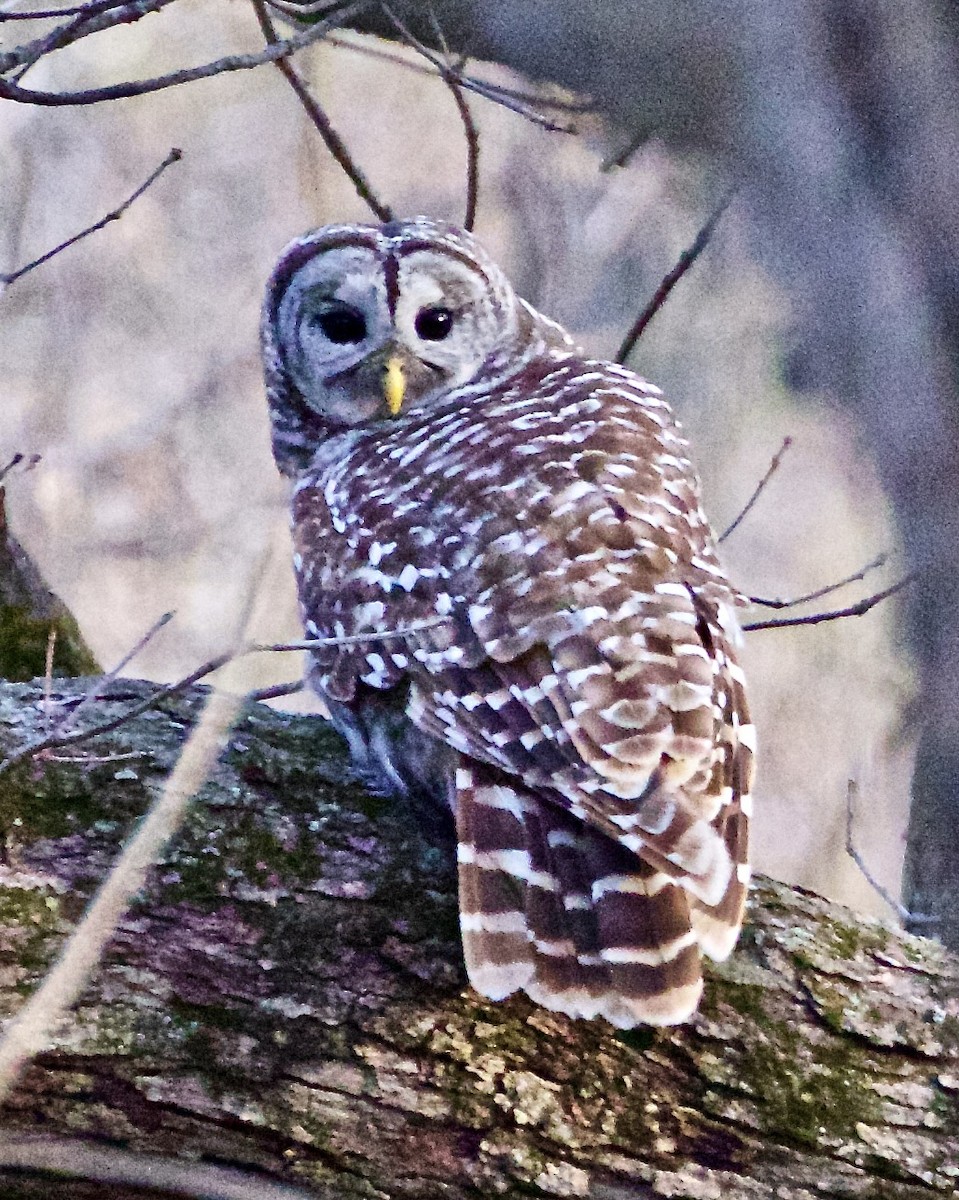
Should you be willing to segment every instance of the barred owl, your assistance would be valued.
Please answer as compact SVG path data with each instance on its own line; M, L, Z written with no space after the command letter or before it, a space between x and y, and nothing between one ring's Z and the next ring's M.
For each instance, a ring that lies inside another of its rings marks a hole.
M424 819L456 831L462 940L469 979L479 994L498 1000L520 989L546 1008L623 1027L681 1022L694 1011L702 990L701 952L720 960L732 951L741 921L748 878L747 828L754 742L737 655L736 598L719 564L686 445L661 393L627 368L586 357L564 330L523 301L472 236L452 226L421 218L379 226L341 225L314 230L286 247L268 285L261 331L276 463L293 481L292 522L302 614L308 636L333 642L311 650L310 679L348 743L358 772L381 791L405 794Z

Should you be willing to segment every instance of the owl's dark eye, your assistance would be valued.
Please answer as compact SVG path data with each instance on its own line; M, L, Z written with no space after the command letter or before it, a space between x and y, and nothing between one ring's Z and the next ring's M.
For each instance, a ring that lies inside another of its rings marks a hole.
M453 314L450 309L440 306L435 306L421 309L415 319L414 326L417 336L423 340L432 341L442 341L449 335L453 326Z
M320 329L329 341L335 344L354 344L363 341L366 335L366 321L361 312L345 304L338 304L318 311L309 317L309 324Z

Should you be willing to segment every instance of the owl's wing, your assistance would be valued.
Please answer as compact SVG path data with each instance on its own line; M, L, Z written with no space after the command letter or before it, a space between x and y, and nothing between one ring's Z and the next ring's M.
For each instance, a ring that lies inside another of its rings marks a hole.
M717 905L733 869L717 823L724 808L747 788L753 739L735 648L734 598L716 562L688 464L675 457L661 472L632 467L621 453L595 451L566 487L542 489L538 508L518 501L511 521L488 521L480 528L465 611L451 616L450 628L423 635L413 655L428 669L419 675L411 714L416 723L466 753L516 775L679 879L703 904ZM449 650L450 637L460 648L459 665ZM537 495L535 470L525 490ZM497 536L483 542L484 528Z
M621 502L598 479L592 493L579 492L560 534L560 554L543 544L550 522L538 522L531 565L504 579L501 557L487 548L485 562L496 582L474 605L413 647L413 659L433 668L417 675L409 715L420 727L462 752L456 785L462 931L469 975L476 990L496 998L521 988L542 1004L578 1016L603 1015L615 1024L667 1023L687 1018L701 993L700 951L725 959L738 937L748 882L748 812L753 743L741 674L734 655L735 626L729 589L710 569L671 559L638 519L623 519Z

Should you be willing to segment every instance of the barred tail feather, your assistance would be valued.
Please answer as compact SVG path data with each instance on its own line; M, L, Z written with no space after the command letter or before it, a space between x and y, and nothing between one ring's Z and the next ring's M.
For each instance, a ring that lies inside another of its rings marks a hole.
M730 955L736 943L742 922L748 890L750 871L748 859L749 794L736 795L714 823L724 841L733 869L723 895L715 905L709 906L691 897L691 919L693 928L703 952L716 961L722 961Z
M486 765L471 762L461 766L456 777L461 923L469 979L476 990L495 1000L521 989L542 1006L576 1017L602 1017L625 1029L639 1023L670 1024L685 1020L697 1006L702 987L698 938L691 924L689 898L682 886L613 840L578 821Z

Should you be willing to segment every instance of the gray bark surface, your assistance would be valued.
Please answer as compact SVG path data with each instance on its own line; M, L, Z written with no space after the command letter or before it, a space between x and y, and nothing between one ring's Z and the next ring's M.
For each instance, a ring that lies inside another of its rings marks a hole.
M757 881L741 943L730 963L711 969L702 1010L683 1028L618 1032L602 1022L572 1022L518 998L499 1005L483 1001L465 986L457 928L454 869L450 849L426 844L403 807L368 794L350 779L342 744L318 719L283 716L255 704L249 711L141 900L128 915L70 1023L25 1075L1 1117L0 1164L21 1164L43 1150L67 1172L54 1180L8 1167L0 1173L0 1195L121 1196L149 1193L94 1188L69 1175L112 1178L103 1163L122 1152L259 1172L253 1192L230 1191L223 1179L205 1195L280 1195L268 1189L285 1182L328 1200L568 1196L613 1200L641 1197L927 1197L959 1188L959 960L936 943L904 934L769 879ZM89 761L27 761L0 775L0 818L8 849L0 874L0 1004L9 1016L41 977L128 833L172 766L203 698L193 691L70 753ZM40 687L4 684L0 689L0 748L7 754L43 730ZM99 724L149 693L150 685L118 681L88 719Z

